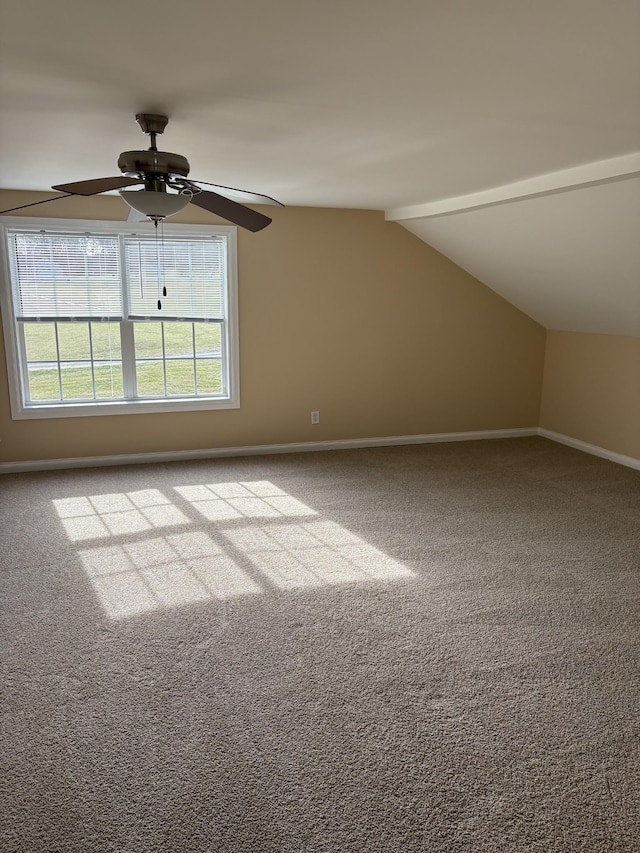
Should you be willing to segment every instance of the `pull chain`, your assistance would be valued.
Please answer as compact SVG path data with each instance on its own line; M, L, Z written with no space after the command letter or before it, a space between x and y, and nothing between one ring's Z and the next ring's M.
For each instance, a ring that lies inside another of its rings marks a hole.
M163 221L160 219L160 240L158 236L158 219L154 218L156 253L157 290L158 294L158 300L157 304L158 310L162 310L162 302L160 296L161 291L163 296L167 296L164 268L164 234Z
M160 252L158 232L158 220L154 218L155 239L156 255L156 267L157 289L158 298L157 305L158 310L161 310L162 306L160 295Z
M161 238L162 260L162 281L163 285L162 292L163 296L167 296L166 282L166 278L164 262L165 257L164 230L164 220L161 220L160 226Z

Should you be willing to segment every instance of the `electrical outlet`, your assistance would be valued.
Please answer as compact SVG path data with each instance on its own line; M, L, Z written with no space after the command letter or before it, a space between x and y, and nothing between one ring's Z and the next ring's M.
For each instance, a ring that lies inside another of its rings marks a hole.
M311 423L314 424L319 424L320 420L320 415L319 411L312 411L311 414Z

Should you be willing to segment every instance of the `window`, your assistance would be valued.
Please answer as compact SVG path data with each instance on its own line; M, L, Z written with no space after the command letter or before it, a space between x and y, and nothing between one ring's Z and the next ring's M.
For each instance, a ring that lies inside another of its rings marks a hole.
M231 226L160 226L157 233L152 223L85 222L7 218L2 221L5 275L10 286L1 290L13 418L28 418L234 407L239 406L236 261L236 229Z

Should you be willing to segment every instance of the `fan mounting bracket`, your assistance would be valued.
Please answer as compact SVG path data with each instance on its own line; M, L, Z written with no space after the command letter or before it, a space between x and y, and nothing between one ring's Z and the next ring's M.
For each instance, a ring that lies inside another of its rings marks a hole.
M160 114L154 114L140 113L136 115L136 119L141 128L144 133L149 135L154 134L162 134L164 131L168 122L168 117Z

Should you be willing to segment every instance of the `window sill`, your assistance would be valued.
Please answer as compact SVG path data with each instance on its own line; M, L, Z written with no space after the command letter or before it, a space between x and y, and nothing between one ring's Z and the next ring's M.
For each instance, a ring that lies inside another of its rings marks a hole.
M73 417L121 415L169 412L178 412L240 408L239 399L226 398L182 398L155 400L136 400L77 403L60 405L53 404L33 405L12 411L13 420L34 419L47 419Z

